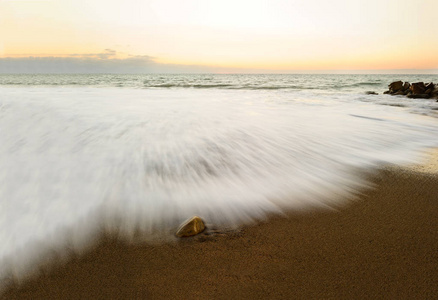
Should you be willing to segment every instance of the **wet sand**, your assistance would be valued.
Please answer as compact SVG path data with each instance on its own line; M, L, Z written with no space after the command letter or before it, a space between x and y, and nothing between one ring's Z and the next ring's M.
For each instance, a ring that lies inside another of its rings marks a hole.
M427 299L438 298L438 178L436 174L411 172L404 169L386 169L372 176L376 189L368 191L358 199L338 211L324 211L318 210L290 213L285 217L274 217L259 225L244 227L241 231L186 239L176 243L157 245L130 245L110 237L104 237L97 247L81 256L73 257L67 264L53 268L44 268L39 276L22 284L12 284L5 292L3 299L306 299L310 298L357 299Z

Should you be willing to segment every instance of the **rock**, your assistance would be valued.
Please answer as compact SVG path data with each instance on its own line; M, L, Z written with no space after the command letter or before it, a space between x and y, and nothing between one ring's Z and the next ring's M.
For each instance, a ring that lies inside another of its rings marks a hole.
M426 89L426 87L423 82L418 82L416 83L412 83L410 89L413 95L414 94L423 94Z
M398 92L401 88L402 90L403 84L403 82L401 81L395 81L397 82L393 82L389 85L388 86L391 92L393 93Z
M382 94L400 95L404 95L410 98L415 99L419 98L428 99L438 99L438 84L434 84L433 82L427 83L422 82L418 82L410 84L409 82L396 81L387 86L390 88ZM369 91L365 94L378 94L373 92Z
M406 96L409 98L418 99L416 98L421 98L428 99L430 96L427 94L413 94Z
M365 94L370 95L378 95L378 93L373 91L366 91Z
M438 86L437 84L432 92L432 96L438 96Z
M196 235L204 231L205 229L205 225L203 221L200 217L196 216L195 216L190 219L186 220L185 222L181 224L176 233L177 238L178 237L187 237Z

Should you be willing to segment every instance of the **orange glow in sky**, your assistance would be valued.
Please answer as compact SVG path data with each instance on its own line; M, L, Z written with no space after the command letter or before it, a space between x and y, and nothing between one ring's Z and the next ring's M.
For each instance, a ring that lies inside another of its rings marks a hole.
M438 1L432 0L264 0L186 0L127 0L121 1L89 0L0 0L0 58L13 57L85 57L99 59L122 59L146 55L159 64L178 64L233 68L277 70L282 71L304 70L375 69L438 69L438 37L436 33L438 19L435 15L438 10Z

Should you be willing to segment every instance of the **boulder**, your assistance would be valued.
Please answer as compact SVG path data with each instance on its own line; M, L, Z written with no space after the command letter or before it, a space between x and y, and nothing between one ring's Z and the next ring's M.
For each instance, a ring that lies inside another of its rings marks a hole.
M366 91L365 94L370 95L378 95L378 93L373 91Z
M418 98L421 98L428 99L430 96L427 94L411 94L406 97L416 99Z
M393 82L389 85L388 86L391 93L393 93L397 92L403 88L403 82L401 81L395 81L397 82Z
M432 82L425 85L426 90L427 89L432 89L432 91L435 87L435 84Z
M395 81L388 85L389 90L384 92L383 94L399 95L403 95L413 99L421 98L426 99L438 99L438 84L434 84L433 82L426 83L422 82L418 82L410 84L409 82ZM378 94L373 92L369 91L365 94Z
M181 224L176 233L177 238L178 237L187 237L196 235L204 231L205 229L205 225L203 221L200 217L196 216L194 216L183 223Z
M426 88L425 84L422 82L418 82L416 83L412 83L410 89L413 95L414 94L423 94L425 92Z

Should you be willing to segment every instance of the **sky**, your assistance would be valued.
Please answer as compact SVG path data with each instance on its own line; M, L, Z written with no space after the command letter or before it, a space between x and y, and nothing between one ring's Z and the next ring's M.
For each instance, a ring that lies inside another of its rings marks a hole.
M438 1L432 0L193 0L0 0L0 73L46 72L51 73L189 73L193 72L236 73L362 72L438 73Z

